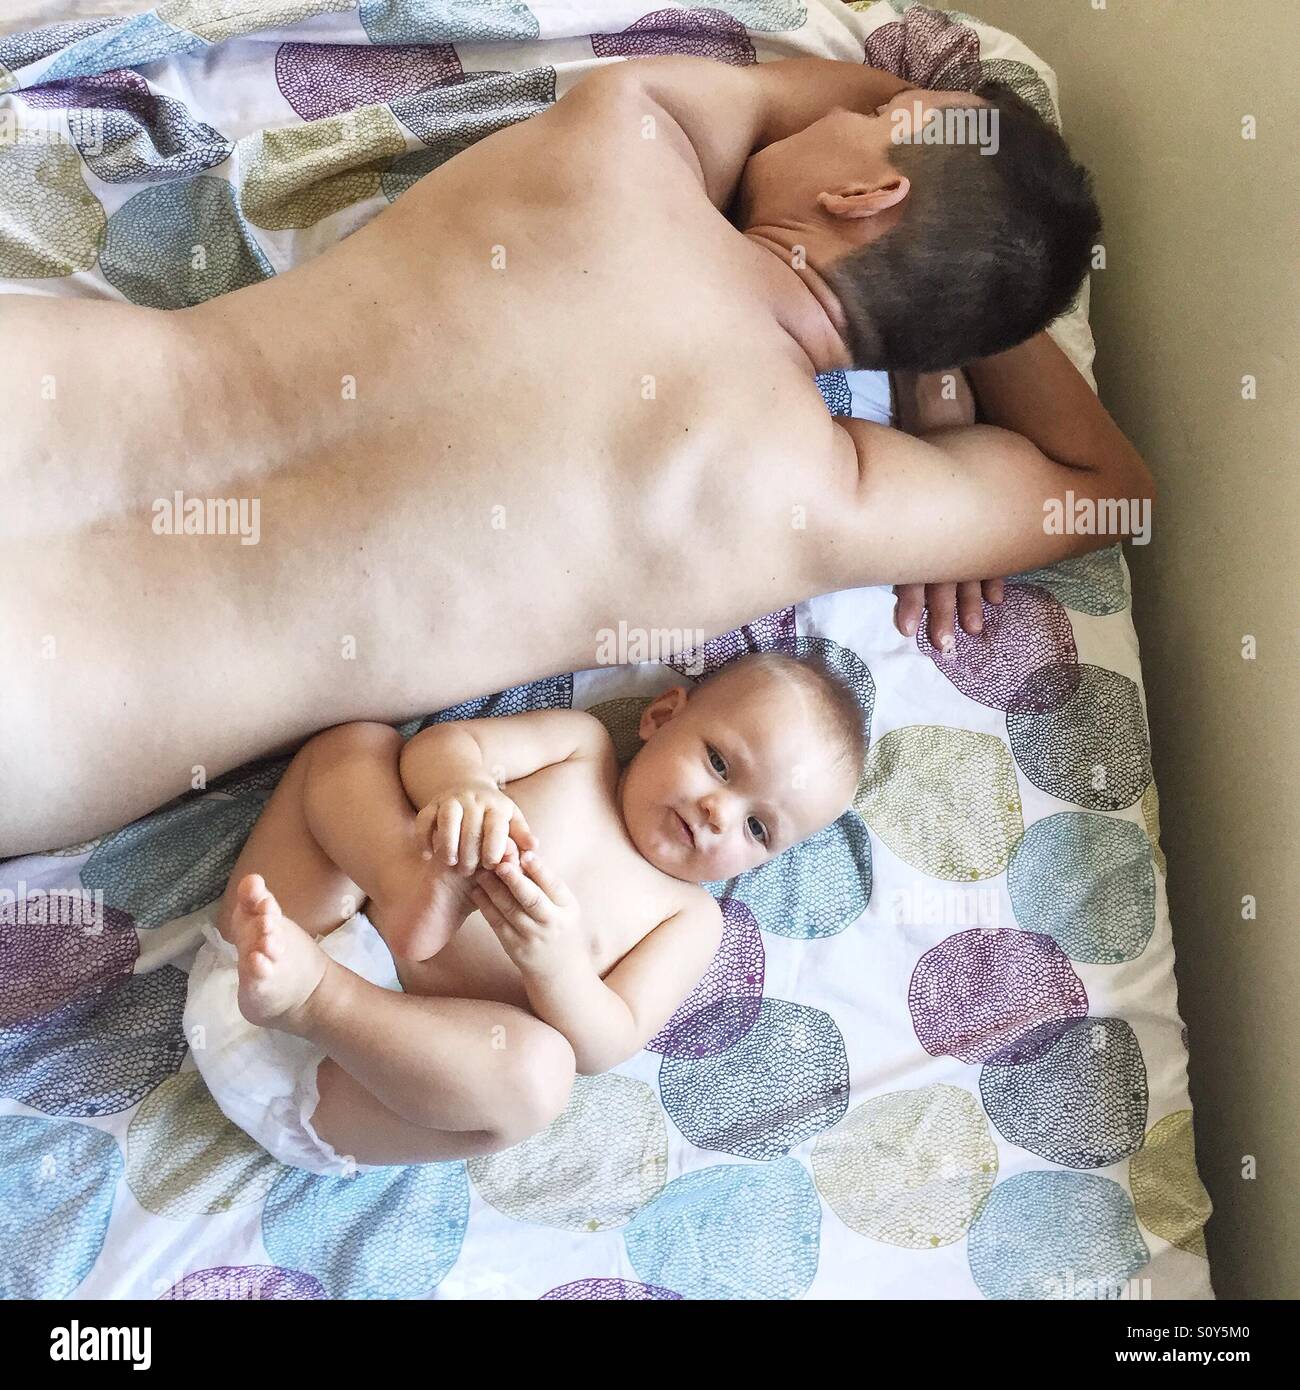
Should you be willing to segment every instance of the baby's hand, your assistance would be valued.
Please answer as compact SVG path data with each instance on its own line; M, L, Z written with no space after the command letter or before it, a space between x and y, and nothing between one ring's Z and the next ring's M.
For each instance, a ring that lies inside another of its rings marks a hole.
M486 779L438 794L416 817L416 832L425 856L467 878L483 866L495 867L507 859L517 859L519 851L535 849L537 842L518 806L493 780Z
M580 912L576 899L562 880L544 868L535 852L528 851L516 862L504 862L494 871L480 870L470 896L521 973L543 976L560 973L580 958L587 948L580 930Z

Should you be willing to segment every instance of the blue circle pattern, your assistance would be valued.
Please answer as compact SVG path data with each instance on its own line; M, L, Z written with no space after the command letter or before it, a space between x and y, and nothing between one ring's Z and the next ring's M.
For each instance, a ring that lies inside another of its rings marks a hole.
M1119 545L1060 561L1054 565L1013 576L1011 582L1039 585L1049 590L1065 607L1094 616L1107 616L1128 608L1129 600L1121 557L1122 551Z
M1015 918L1021 927L1051 935L1073 961L1101 964L1129 961L1140 955L1153 933L1155 920L1155 884L1150 841L1142 827L1130 821L1084 812L1060 812L1033 823L1012 852L1007 866L1007 886Z
M992 1300L1117 1298L1128 1280L1149 1261L1150 1254L1140 1234L1130 1197L1117 1182L1092 1174L1036 1170L1022 1173L995 1186L973 1223L967 1240L971 1274L984 1295Z
M857 920L869 904L872 890L872 859L869 835L863 820L854 812L847 812L832 824L763 865L732 880L707 885L717 898L732 897L748 907L763 930L782 937L807 940L837 935Z
M428 716L420 724L422 729L434 724L477 718L504 716L545 709L568 708L572 706L573 680L571 673L518 686L490 695L466 701Z
M208 41L191 32L173 27L151 11L134 17L113 28L87 36L64 50L42 77L42 82L83 75L95 75L118 68L135 67L176 55L192 54L211 47Z
M696 1170L673 1181L623 1229L628 1258L641 1282L677 1291L689 1299L766 1300L796 1298L808 1289L817 1271L820 1241L821 1206L812 1179L797 1160L786 1158L760 1165L718 1165Z
M1133 1029L1121 1019L1086 1017L1074 1022L1051 1041L1050 1045L1019 1064L986 1063L980 1074L981 1101L990 1118L1006 1140L1060 1165L1073 1168L1097 1168L1116 1163L1142 1147L1150 1098L1145 1061Z
M224 179L201 175L184 182L145 189L131 197L108 219L99 265L107 281L133 303L151 308L172 309L187 307L272 277L274 269L249 230L230 184ZM193 265L194 249L201 246L206 253L202 269Z
M220 897L242 847L265 802L255 795L230 799L212 796L184 802L135 822L103 840L80 871L85 888L102 890L107 904L130 912L139 927L152 928L187 914Z
M785 1000L764 998L756 1022L730 1049L705 1058L664 1057L658 1084L664 1109L684 1136L697 1147L758 1160L770 1160L838 1123L847 1109L849 1097L849 1069L843 1037L833 1018L823 1011Z
M816 375L815 382L832 416L849 416L852 412L852 394L846 373L842 369Z
M225 161L233 148L232 142L214 127L192 118L182 103L165 96L157 95L131 109L96 108L103 124L93 143L86 139L83 121L72 126L78 149L94 174L104 182L121 183L194 177L200 170L211 169Z
M556 73L553 67L545 66L517 72L493 72L467 75L467 81L431 88L416 94L392 100L389 105L394 115L425 143L432 158L431 169L490 134L535 115L555 102Z
M120 28L124 22L121 18L100 18L96 19L57 22L34 30L17 33L0 38L0 66L12 71L46 57L83 39L108 29Z
M124 1162L114 1137L77 1122L18 1116L0 1116L0 1299L50 1299L66 1297L87 1277L102 1248Z
M459 1257L469 1214L469 1181L463 1161L363 1171L350 1178L327 1177L287 1168L268 1193L262 1219L262 1238L273 1263L315 1276L331 1299L417 1298L430 1292L446 1275Z
M522 41L540 37L540 26L532 11L519 0L458 0L454 7L445 0L360 0L360 19L367 36L378 45L460 42Z

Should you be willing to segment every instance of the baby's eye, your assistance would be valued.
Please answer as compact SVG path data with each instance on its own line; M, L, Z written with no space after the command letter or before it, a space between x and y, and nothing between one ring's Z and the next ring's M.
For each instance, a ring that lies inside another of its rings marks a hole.
M747 820L747 826L751 834L761 843L766 845L768 841L768 832L763 822L756 817L751 815Z
M727 773L727 765L725 759L711 746L706 746L710 763L714 770L721 776L725 777Z

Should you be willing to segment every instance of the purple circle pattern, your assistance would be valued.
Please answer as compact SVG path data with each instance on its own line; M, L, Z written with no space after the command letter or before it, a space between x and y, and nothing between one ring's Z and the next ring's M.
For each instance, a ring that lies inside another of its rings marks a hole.
M918 648L961 693L983 705L1005 712L1020 707L1021 691L1030 675L1045 665L1070 666L1077 664L1077 654L1071 622L1063 606L1043 588L1008 584L1002 604L983 604L983 628L978 634L969 634L957 624L953 652L944 653L930 642L927 630L928 610L921 620L916 639Z
M683 1300L683 1295L661 1287L618 1278L592 1277L557 1286L541 1296L539 1301L561 1301L570 1300L593 1301L625 1300L632 1301L654 1301Z
M715 9L659 10L642 16L626 29L616 33L595 33L590 36L595 57L637 57L674 54L698 56L741 66L757 63L756 53L743 24L730 15Z
M901 20L879 27L866 38L866 65L883 69L910 81L917 87L941 90L969 90L981 79L979 36L974 29L955 22L943 12L918 5L906 11Z
M796 638L795 609L791 607L755 619L739 628L710 639L698 647L682 653L664 664L681 674L700 679L741 656L752 652L793 649Z
M417 94L432 86L459 81L465 74L453 44L407 44L388 46L340 44L282 43L275 53L275 78L283 98L301 118L308 121L330 117L363 106Z
M90 900L74 892L53 892L48 895L30 895L13 903L0 903L0 1026L28 1029L42 1025L45 1016L75 1000L83 1000L121 984L131 976L140 951L134 921L127 912L104 906L101 920L87 928L83 918ZM58 915L64 923L39 925L37 903L44 904L45 916Z
M661 1031L645 1045L645 1050L677 1058L698 1058L715 1055L733 1046L750 1030L759 1015L764 980L765 954L760 928L749 908L736 899L724 899L720 905L723 918L723 932L720 944L705 974Z
M160 1300L321 1300L326 1298L325 1289L315 1277L301 1271L270 1265L214 1267L188 1273L161 1295Z
M147 973L133 976L109 990L71 1002L40 1020L39 1027L21 1024L11 1028L0 1027L0 1094L50 1115L83 1117L116 1114L130 1108L179 1069L188 1046L181 1026L188 979L183 971L167 965Z
M1010 1059L1026 1036L1033 1037L1036 1054L1051 1044L1039 1029L1063 1031L1066 1021L1087 1015L1087 993L1066 955L1052 939L1039 933L978 928L949 936L919 959L909 983L908 1004L917 1038L932 1056L951 1055L969 1064Z
M116 68L105 72L46 82L22 91L22 101L37 109L67 109L70 132L80 154L97 177L106 182L118 183L188 178L221 164L229 155L234 144L213 126L194 119L181 101L153 92L145 79L132 69Z

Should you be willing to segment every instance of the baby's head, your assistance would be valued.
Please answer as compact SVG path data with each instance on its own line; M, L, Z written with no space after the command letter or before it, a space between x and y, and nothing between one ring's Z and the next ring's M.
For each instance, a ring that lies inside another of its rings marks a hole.
M757 866L833 822L850 806L866 752L863 712L852 690L824 661L772 652L752 654L732 661L695 688L675 687L658 696L643 712L639 730L644 743L623 774L619 789L622 815L635 847L651 864L675 878L696 882L725 880Z
M1060 133L1007 85L985 80L973 93L907 89L869 114L840 109L750 157L741 184L741 229L790 226L839 302L848 329L844 335L856 368L925 371L946 370L1010 348L1036 334L1070 305L1087 273L1102 224L1086 170L1074 160Z

